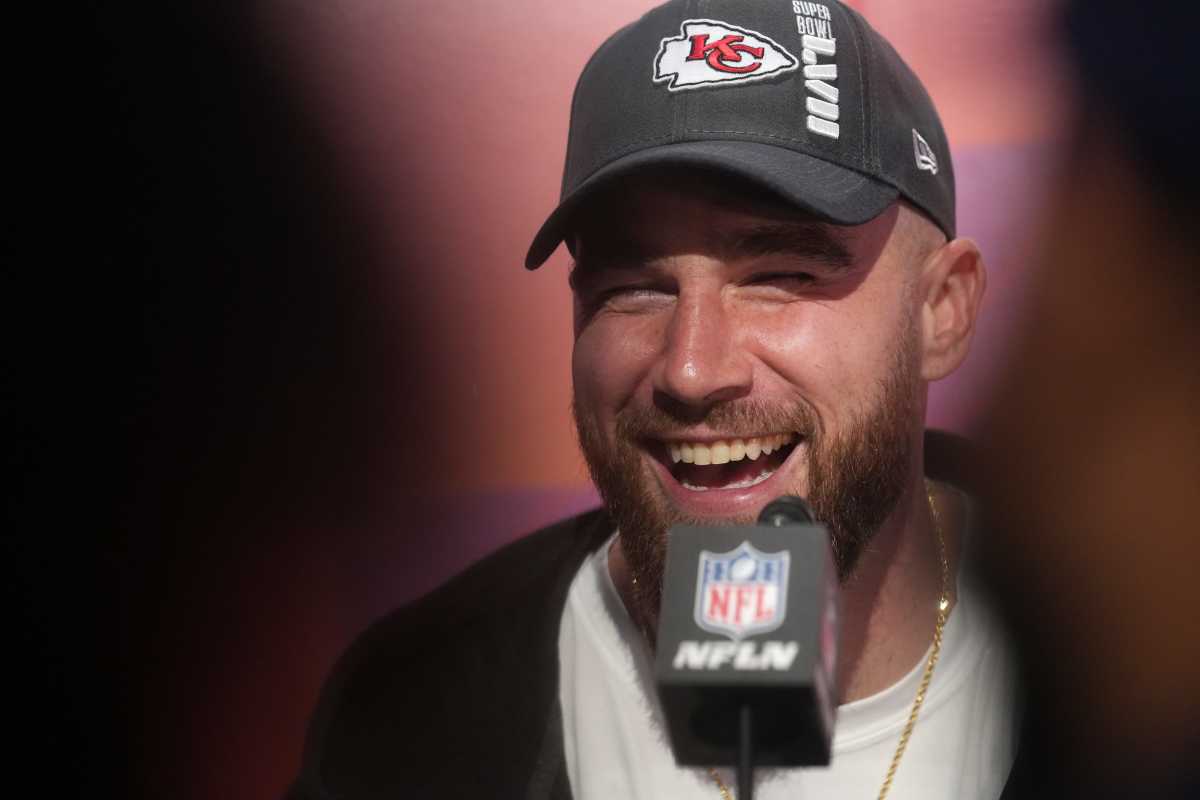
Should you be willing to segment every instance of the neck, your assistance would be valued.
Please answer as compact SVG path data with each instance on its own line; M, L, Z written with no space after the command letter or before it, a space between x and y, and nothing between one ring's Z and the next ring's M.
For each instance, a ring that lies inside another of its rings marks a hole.
M911 486L864 552L849 579L843 584L841 596L841 629L838 675L842 703L864 698L894 685L922 661L932 641L941 591L941 566L936 533L923 479ZM963 510L952 492L931 483L932 495L937 507L950 568L949 599L953 605L958 543L956 532L960 529Z
M941 569L936 538L923 479L917 479L902 496L896 508L861 555L852 575L842 586L840 615L841 625L838 677L841 704L866 697L895 684L922 659L931 644L941 590ZM954 493L931 483L950 566L950 601L955 602L954 579L958 548L957 532L961 526L963 511ZM641 618L633 601L633 585L618 535L609 554L609 568L614 584L635 624L646 633L652 647L657 620Z

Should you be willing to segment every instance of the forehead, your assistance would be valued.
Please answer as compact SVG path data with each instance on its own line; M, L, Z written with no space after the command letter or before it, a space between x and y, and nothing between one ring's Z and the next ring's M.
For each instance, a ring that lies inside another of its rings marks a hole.
M615 263L625 266L679 253L706 253L731 261L743 257L785 252L844 269L859 260L865 226L842 226L826 223L774 195L771 191L743 179L714 172L676 169L640 173L608 184L576 211L567 244L580 268L598 268Z

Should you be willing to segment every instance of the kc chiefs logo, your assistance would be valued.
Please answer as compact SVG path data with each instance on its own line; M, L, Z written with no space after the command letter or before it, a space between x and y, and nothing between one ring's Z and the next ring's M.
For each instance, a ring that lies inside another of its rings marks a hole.
M797 69L799 62L779 44L762 34L717 21L707 20L687 20L682 23L680 36L664 38L655 60L654 82L670 81L666 87L672 91L722 84L752 81Z
M711 68L719 71L743 74L755 71L761 67L765 48L743 44L744 35L738 34L727 35L718 41L710 44L708 34L697 34L691 37L692 51L686 60L691 61L704 59ZM747 63L743 63L742 53L748 54L751 58Z

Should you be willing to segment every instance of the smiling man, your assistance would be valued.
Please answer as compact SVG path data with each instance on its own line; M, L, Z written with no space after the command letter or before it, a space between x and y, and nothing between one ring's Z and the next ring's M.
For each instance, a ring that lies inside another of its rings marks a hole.
M674 0L613 35L588 62L576 88L561 201L534 239L525 265L536 269L564 242L574 256L574 413L584 453L605 508L536 533L477 565L433 595L376 625L343 660L316 716L295 797L731 797L727 771L677 767L666 741L650 669L668 527L676 523L720 524L753 520L767 502L785 493L806 496L830 530L842 585L840 705L830 768L774 771L760 776L759 798L848 797L997 798L1013 764L1013 673L1003 641L968 575L970 498L947 467L949 439L923 430L928 385L959 367L967 353L986 279L975 243L956 237L953 175L945 135L927 92L891 47L856 12L839 4L782 0Z
M767 502L789 491L805 495L832 532L835 553L843 579L855 574L859 553L901 502L924 520L926 493L919 479L923 402L920 381L943 376L961 359L982 280L976 249L963 240L939 253L946 237L907 204L894 203L868 223L854 227L824 224L730 174L678 169L647 171L607 186L581 216L575 240L576 266L570 278L576 296L575 413L582 446L597 484L623 532L612 549L610 567L641 626L652 629L657 614L666 529L674 523L752 521ZM917 319L925 293L935 336L926 346ZM928 277L919 269L937 252Z

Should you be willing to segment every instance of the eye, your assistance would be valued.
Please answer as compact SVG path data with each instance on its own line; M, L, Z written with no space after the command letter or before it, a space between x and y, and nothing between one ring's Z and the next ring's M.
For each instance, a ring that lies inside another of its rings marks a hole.
M744 297L770 301L788 301L793 300L809 292L819 284L817 276L809 272L793 270L762 272L754 274L743 281L741 291Z
M786 303L801 299L810 294L818 284L817 276L809 272L794 270L758 272L743 280L739 293L746 300L770 303Z
M656 309L672 299L672 293L665 288L651 285L630 284L610 287L596 292L584 300L584 307L589 316L602 310L620 313L637 313Z
M639 285L629 285L616 287L606 290L603 295L603 302L633 303L658 301L669 295L662 287Z

